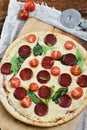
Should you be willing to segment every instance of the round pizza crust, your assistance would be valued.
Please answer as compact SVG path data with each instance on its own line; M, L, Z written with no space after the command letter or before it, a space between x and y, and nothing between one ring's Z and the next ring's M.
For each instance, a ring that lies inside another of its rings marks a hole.
M29 118L27 118L23 115L18 112L10 103L10 100L8 100L8 96L4 91L3 86L2 88L3 84L3 77L0 71L0 87L1 85L0 90L0 100L3 105L8 112L15 118L27 124L28 124L41 127L50 127L60 125L65 123L71 120L81 113L86 107L87 105L87 90L85 87L84 93L85 93L81 100L80 99L79 103L77 99L76 103L77 101L76 105L77 104L76 106L72 108L72 106L70 109L62 108L61 111L62 113L62 109L66 109L66 114L62 115L62 117L58 117L56 120L48 121L42 121L39 119L40 120L35 120L33 116L31 120L30 116ZM65 35L53 32L54 33L50 32L33 32L31 33L37 35L35 36L40 36L42 37L46 35L47 34L51 34L51 33L55 35L55 36L59 38L57 39L62 39L63 42L63 40L65 41L69 40L73 42L74 42L75 46L80 50L81 50L81 51L83 55L84 60L85 58L85 65L87 65L87 51L77 42L71 38L66 36ZM14 41L7 49L5 53L1 62L1 65L6 61L10 60L8 59L12 57L13 57L15 49L13 48L20 46L20 41L23 41L27 35L30 35L28 34L26 35L25 35L21 37L17 38L18 39ZM54 109L53 111L55 111Z

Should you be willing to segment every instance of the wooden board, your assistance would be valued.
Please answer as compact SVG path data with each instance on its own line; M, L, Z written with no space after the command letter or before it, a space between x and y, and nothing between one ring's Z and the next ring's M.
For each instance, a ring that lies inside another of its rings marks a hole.
M67 123L53 128L54 127L50 128L43 128L31 126L23 123L13 118L4 108L0 102L0 126L1 130L32 130L30 129L35 130L54 130L52 129L57 130L74 130L75 127L78 121L81 114L77 117ZM56 32L65 34L71 37L72 37L80 42L80 40L74 37L67 33L65 33L65 32L53 27L54 26L49 25L46 23L40 21L33 18L29 18L22 29L19 35L18 36L18 37L22 35L26 34L30 32L41 31L41 30L48 31Z

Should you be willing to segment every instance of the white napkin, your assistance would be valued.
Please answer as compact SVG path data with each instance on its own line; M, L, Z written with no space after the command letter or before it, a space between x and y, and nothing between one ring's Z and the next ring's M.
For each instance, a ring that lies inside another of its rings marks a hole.
M8 14L5 20L4 25L1 36L0 43L0 56L1 58L3 54L10 43L14 40L21 29L25 22L26 21L19 20L17 16L19 10L23 8L23 4L25 3L17 2L17 0L10 0L9 6L8 9ZM54 8L48 7L47 5L41 4L42 5L36 4L36 9L31 14L30 12L30 17L33 17L41 20L50 24L68 32L74 35L87 41L87 31L82 31L79 26L76 27L72 29L68 28L64 26L60 23L60 19L61 11L59 11Z
M15 0L10 0L9 6L8 9L8 14L5 20L1 35L0 44L0 56L1 58L6 49L10 44L16 37L19 32L24 24L26 22L21 20L20 21L17 17L17 14L19 10L23 8L23 3L19 2L18 2Z
M8 14L5 20L1 36L0 43L0 56L1 58L6 49L12 42L16 37L20 31L23 26L25 22L26 21L19 20L17 16L19 10L23 8L24 3L18 2L15 0L10 0L9 6L8 9ZM59 11L54 8L48 7L47 5L41 4L42 5L36 4L36 8L34 12L30 13L30 17L34 17L39 19L43 21L53 25L64 30L73 34L74 35L84 39L87 38L87 32L83 32L81 31L80 30L78 34L78 30L77 32L76 30L79 28L69 29L61 25L61 24L59 21L60 16L61 12L62 11ZM87 130L87 122L86 124L87 116L87 111L86 109L83 113L83 114L80 119L75 129L76 130Z

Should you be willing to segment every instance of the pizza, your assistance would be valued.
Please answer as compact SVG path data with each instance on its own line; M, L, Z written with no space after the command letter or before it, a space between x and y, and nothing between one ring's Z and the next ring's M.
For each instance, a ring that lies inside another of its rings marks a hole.
M80 113L82 112L87 105L87 53L85 49L77 42L71 38L59 33L53 32L47 32L41 31L43 32L33 32L25 35L21 37L16 40L9 46L4 55L1 62L0 67L0 98L1 102L8 112L15 118L25 123L36 126L45 127L50 127L59 125L65 123L74 118Z

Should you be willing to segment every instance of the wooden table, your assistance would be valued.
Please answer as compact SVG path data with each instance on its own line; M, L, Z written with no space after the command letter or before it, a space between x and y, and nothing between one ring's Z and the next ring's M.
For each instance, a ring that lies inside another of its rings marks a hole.
M74 8L80 11L81 15L85 18L87 18L87 1L83 0L78 0L80 1L76 0L34 0L37 4L38 2L40 3L44 2L43 1L47 3L49 6L53 7L53 5L56 9L61 10L63 10L67 8ZM1 113L2 118L0 119L5 120L7 119L7 121L5 122L0 122L0 126L4 126L0 128L2 128L2 130L6 130L6 127L9 130L17 130L21 128L21 130L40 130L40 128L32 127L31 127L20 122L11 117L4 109L2 105L1 104L0 111L3 110L3 113ZM2 14L6 14L4 15L3 16L4 19L7 13L7 8L9 1L10 0L0 0L0 26L1 28L3 25L4 20L5 19L1 20L2 18ZM78 119L78 117L74 119L73 122L71 121L68 123L63 125L58 128L58 127L44 129L45 128L41 128L41 130L52 130L52 129L59 130L69 130L69 129L72 130L74 127ZM30 27L32 26L31 25L31 23L27 22L23 29L22 30L20 34L21 35L27 33L29 27ZM68 36L70 36L75 39L87 49L87 45L85 44L86 42L71 35L67 33ZM65 33L64 31L58 30L59 31L61 32L59 33ZM2 4L1 3L1 2L7 2ZM8 126L13 126L12 128ZM26 0L22 0L20 1L24 1ZM2 9L1 11L1 7L3 7ZM30 26L29 26L26 25L28 24ZM49 25L44 25L47 26L48 26ZM49 29L47 27L45 28ZM9 121L8 118L8 116L9 117ZM26 33L25 31L26 29ZM68 129L67 128L68 125ZM72 129L71 127L72 125ZM5 13L2 13L3 12Z

